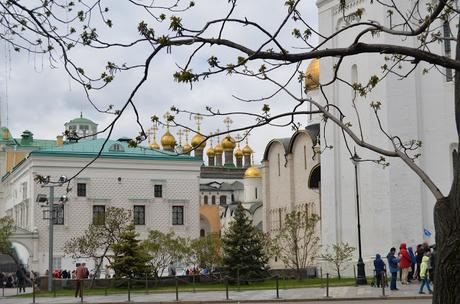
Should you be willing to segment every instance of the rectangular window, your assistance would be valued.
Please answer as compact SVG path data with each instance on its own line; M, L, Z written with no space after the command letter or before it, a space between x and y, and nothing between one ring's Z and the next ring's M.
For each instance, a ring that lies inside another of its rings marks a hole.
M62 265L62 257L59 256L59 257L54 256L53 259L53 269L61 269Z
M22 185L22 194L23 194L22 196L23 200L27 199L27 182L24 182Z
M64 225L64 204L54 204L53 211L54 211L53 216L53 221L54 225Z
M154 185L154 196L155 198L159 198L163 197L162 192L162 185Z
M184 225L184 206L173 206L172 209L172 224L175 225Z
M450 58L451 56L451 42L449 38L451 37L451 32L449 22L444 22L443 25L444 48L444 52L446 57ZM446 81L449 82L453 81L453 72L451 68L446 68Z
M77 196L80 197L86 197L86 183L77 183Z
M135 205L134 208L134 224L137 225L145 225L145 206Z
M94 205L93 208L93 224L98 225L104 225L105 223L105 206L101 205Z

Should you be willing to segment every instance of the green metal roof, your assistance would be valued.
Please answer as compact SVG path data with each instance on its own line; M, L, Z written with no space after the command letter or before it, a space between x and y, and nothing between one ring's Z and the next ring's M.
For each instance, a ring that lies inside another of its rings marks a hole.
M81 116L81 117L76 118L69 121L67 124L71 123L84 124L90 124L97 125L96 123L89 119L85 118Z
M15 139L16 140L18 145L22 147L44 148L45 148L57 146L56 140L34 139L30 142L26 144L25 145L23 141L22 143L20 138Z
M150 159L188 160L201 160L188 155L178 155L174 152L170 152L157 150L153 150L143 147L129 148L127 142L123 141L108 140L104 147L101 157L106 158L127 158ZM62 146L57 146L39 149L31 152L30 155L38 155L72 157L95 157L101 149L106 139L97 139L93 140L89 140L76 143L69 143Z

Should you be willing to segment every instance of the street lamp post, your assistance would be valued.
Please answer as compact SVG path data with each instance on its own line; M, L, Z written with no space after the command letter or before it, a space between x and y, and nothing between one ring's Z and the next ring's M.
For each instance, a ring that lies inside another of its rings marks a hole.
M46 195L40 195L36 198L38 202L42 202L46 200L48 204L49 220L49 250L48 271L48 291L51 292L52 290L53 263L53 256L54 234L54 187L56 186L60 187L67 181L67 177L63 176L60 177L57 183L50 183L50 178L51 177L47 176L44 181L42 187L45 188L49 188L49 197L46 199ZM68 199L65 195L59 199L63 203Z
M361 234L360 217L359 197L358 176L358 165L361 158L357 154L355 149L352 161L354 166L355 174L355 186L356 198L357 218L358 240L358 248L359 256L357 266L357 273L356 284L361 285L367 285L367 282L365 272L365 265L362 258Z

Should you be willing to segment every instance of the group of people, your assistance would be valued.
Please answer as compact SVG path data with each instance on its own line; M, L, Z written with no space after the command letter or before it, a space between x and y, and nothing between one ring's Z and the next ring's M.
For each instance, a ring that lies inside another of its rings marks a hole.
M200 269L200 267L195 267L187 268L185 272L186 275L206 275L210 273L209 268L206 266Z
M430 280L433 281L435 268L435 246L430 246L426 243L417 245L416 252L413 251L412 247L407 247L406 243L400 243L399 251L396 255L396 248L392 247L386 258L387 258L388 266L391 275L390 286L390 290L398 290L396 284L398 272L400 273L400 280L402 285L410 284L412 280L416 280L421 281L419 292L420 294L424 294L424 289L425 285L430 295L432 291L430 284ZM379 288L384 283L382 280L383 274L386 273L386 265L380 254L376 254L376 260L375 258L374 263L376 278L376 284Z
M4 285L5 288L18 288L19 292L19 293L24 292L25 292L26 285L30 284L30 283L32 279L33 273L27 271L23 265L19 265L17 268L16 272L4 273L5 272L0 273L0 283Z

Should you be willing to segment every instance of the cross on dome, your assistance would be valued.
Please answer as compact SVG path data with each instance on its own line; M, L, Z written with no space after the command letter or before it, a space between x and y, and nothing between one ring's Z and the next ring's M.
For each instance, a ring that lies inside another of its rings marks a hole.
M229 117L227 117L223 120L225 121L223 121L227 128L227 132L228 131L230 130L230 126L233 124L233 120Z
M203 119L202 115L198 114L197 113L194 117L194 119L196 123L197 127L197 131L200 132L200 128L201 122Z
M182 145L182 137L184 134L183 130L182 129L179 129L178 133L177 131L177 134L179 138L179 145Z

